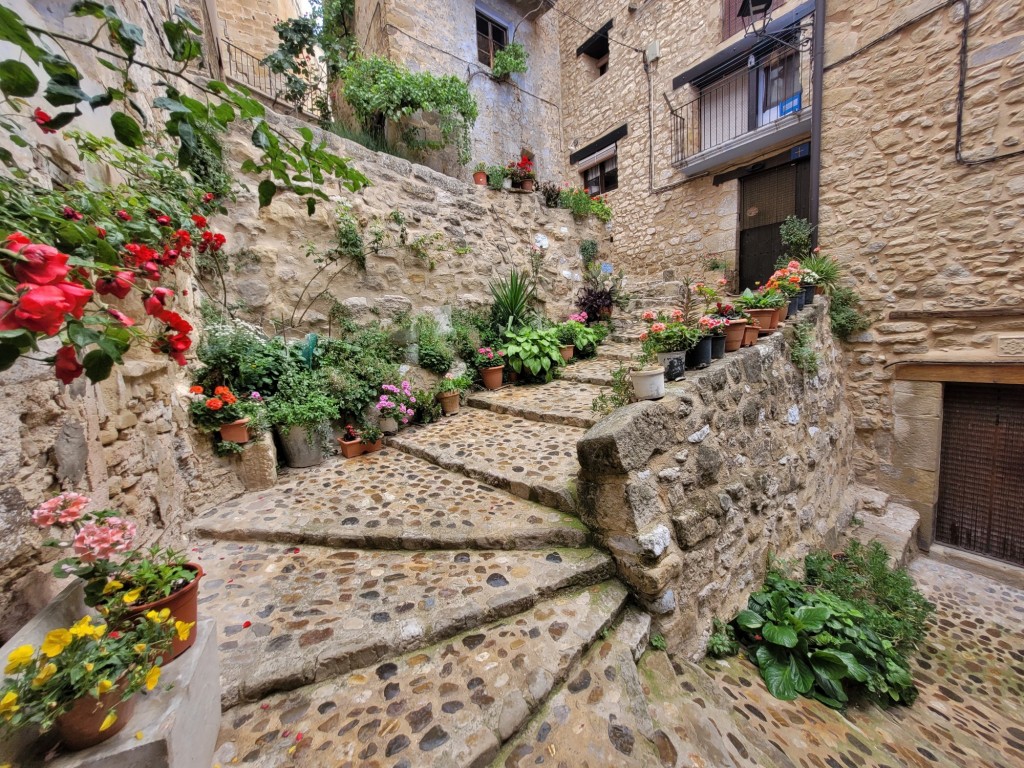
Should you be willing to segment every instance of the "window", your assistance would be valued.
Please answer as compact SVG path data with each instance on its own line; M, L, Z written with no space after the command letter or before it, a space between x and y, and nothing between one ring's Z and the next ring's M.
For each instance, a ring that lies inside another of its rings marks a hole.
M799 58L796 53L779 53L763 64L758 75L758 83L760 110L758 125L765 125L791 113L800 111L802 106Z
M583 185L590 196L599 195L616 189L618 185L618 172L617 167L616 144L594 156L595 158L599 156L606 159L586 161L581 162L581 174L583 178ZM594 163L586 167L590 161Z
M585 60L593 70L595 78L603 76L608 71L610 48L608 34L614 22L610 21L584 42L577 50L577 57L585 57Z
M476 14L476 20L478 55L479 62L489 67L493 65L494 54L506 46L508 39L508 30L506 26L483 13L478 10Z

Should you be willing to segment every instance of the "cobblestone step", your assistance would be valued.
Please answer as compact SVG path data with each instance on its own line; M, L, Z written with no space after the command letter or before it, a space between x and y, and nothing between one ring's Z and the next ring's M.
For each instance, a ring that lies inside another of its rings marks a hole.
M599 356L588 360L580 361L564 369L561 380L605 387L610 386L614 382L613 373L624 361L604 358Z
M388 448L350 460L333 459L318 467L286 472L272 490L248 494L209 510L193 523L197 536L221 540L274 542L297 545L415 550L420 549L525 549L586 546L590 532L574 517L522 499L393 448Z
M263 768L295 764L318 765L397 765L456 768L486 763L567 675L586 649L614 619L627 597L625 588L613 580L549 599L528 610L384 663L231 710L224 718L216 760L224 766L234 761Z
M635 636L628 622L623 622L607 638L596 641L577 668L530 722L506 744L492 764L492 768L526 768L537 764L571 768L582 767L652 768L677 765L678 756L670 737L655 725L648 710L641 678L634 659Z
M407 429L387 439L388 444L438 465L510 492L517 496L569 513L576 511L573 492L579 467L576 455L576 442L586 432L582 428L537 422L472 407L434 424Z
M480 624L521 612L564 589L592 584L614 577L614 565L607 555L591 549L559 549L533 551L395 552L281 546L265 543L199 542L192 551L207 573L202 585L201 612L217 620L222 676L222 706L226 709L239 703L333 677L439 641Z
M532 385L503 388L499 390L475 393L468 396L467 403L471 407L485 409L537 422L560 424L587 429L595 423L599 417L592 409L593 400L601 393L601 387L570 380L557 380L545 385Z
M598 347L596 358L599 359L619 361L628 361L641 352L640 344L633 342L608 341Z

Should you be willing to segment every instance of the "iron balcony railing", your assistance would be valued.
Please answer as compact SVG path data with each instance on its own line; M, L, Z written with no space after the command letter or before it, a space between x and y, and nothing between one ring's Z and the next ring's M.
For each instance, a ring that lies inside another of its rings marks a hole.
M678 166L685 165L698 155L706 156L733 146L759 132L767 133L784 122L798 120L810 116L811 99L809 53L782 46L750 61L740 62L739 67L716 79L687 85L691 98L681 106L671 108L672 146L672 162Z
M225 40L220 40L225 71L227 76L277 103L287 104L311 117L321 118L321 105L329 103L324 90L321 84L313 84L297 103L291 98L286 77L273 71L261 63L261 59ZM326 75L320 82L326 83Z

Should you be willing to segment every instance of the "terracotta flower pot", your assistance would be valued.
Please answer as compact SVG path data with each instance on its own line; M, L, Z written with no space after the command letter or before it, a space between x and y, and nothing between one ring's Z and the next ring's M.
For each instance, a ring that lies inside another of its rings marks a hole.
M133 617L145 615L149 611L160 611L165 608L170 610L171 622L197 623L199 583L204 574L202 567L194 562L184 566L196 574L194 579L183 588L160 600L130 608L129 615ZM180 640L175 633L170 652L162 663L167 664L190 648L196 640L196 626L195 625L186 640Z
M383 439L382 437L371 443L363 443L362 445L364 453L371 453L379 451L383 448Z
M456 391L437 394L437 399L441 406L444 415L451 415L459 412L460 405L460 392Z
M772 319L775 315L775 309L750 309L746 312L750 314L753 322L760 326L760 333L765 336L771 332L771 325Z
M757 341L760 329L758 325L754 324L748 324L745 329L743 346L753 346Z
M479 369L480 374L485 388L489 390L496 390L500 388L502 384L502 373L505 366L494 366L492 367Z
M777 328L786 311L787 308L784 304L784 306L773 308L773 315L769 326L771 331L775 331Z
M535 180L531 179L525 179L522 183L522 188L524 192L533 192L535 187Z
M98 698L88 695L77 700L69 711L57 718L55 725L55 730L65 748L75 751L85 749L103 742L120 732L130 721L134 711L136 696L120 702L126 682L122 682ZM115 710L116 718L114 723L102 732L100 728L111 709Z
M363 445L358 438L351 440L346 440L338 438L339 447L343 456L348 459L360 456L364 452Z
M573 357L575 349L574 345L563 345L559 348L563 359L567 362L571 360Z
M475 171L473 174L473 179L475 184L481 186L486 186L488 179L486 171Z
M742 346L745 330L747 323L746 319L740 319L736 320L731 320L729 325L726 329L726 352L735 352Z
M249 434L247 426L250 420L246 417L227 424L222 425L219 430L222 440L237 443L245 443L249 441Z

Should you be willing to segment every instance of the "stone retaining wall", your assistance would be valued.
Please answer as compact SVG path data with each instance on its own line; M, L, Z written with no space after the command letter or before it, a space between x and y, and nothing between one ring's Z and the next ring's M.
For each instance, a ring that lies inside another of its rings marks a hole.
M820 371L814 378L806 376L789 361L790 331L773 335L667 387L666 398L624 406L594 426L579 443L581 509L585 521L614 556L620 575L655 617L672 653L696 656L703 651L713 618L730 620L762 582L770 555L795 559L814 547L833 544L854 513L848 494L853 427L841 390L842 353L832 340L823 300L801 313L800 322L815 322Z

